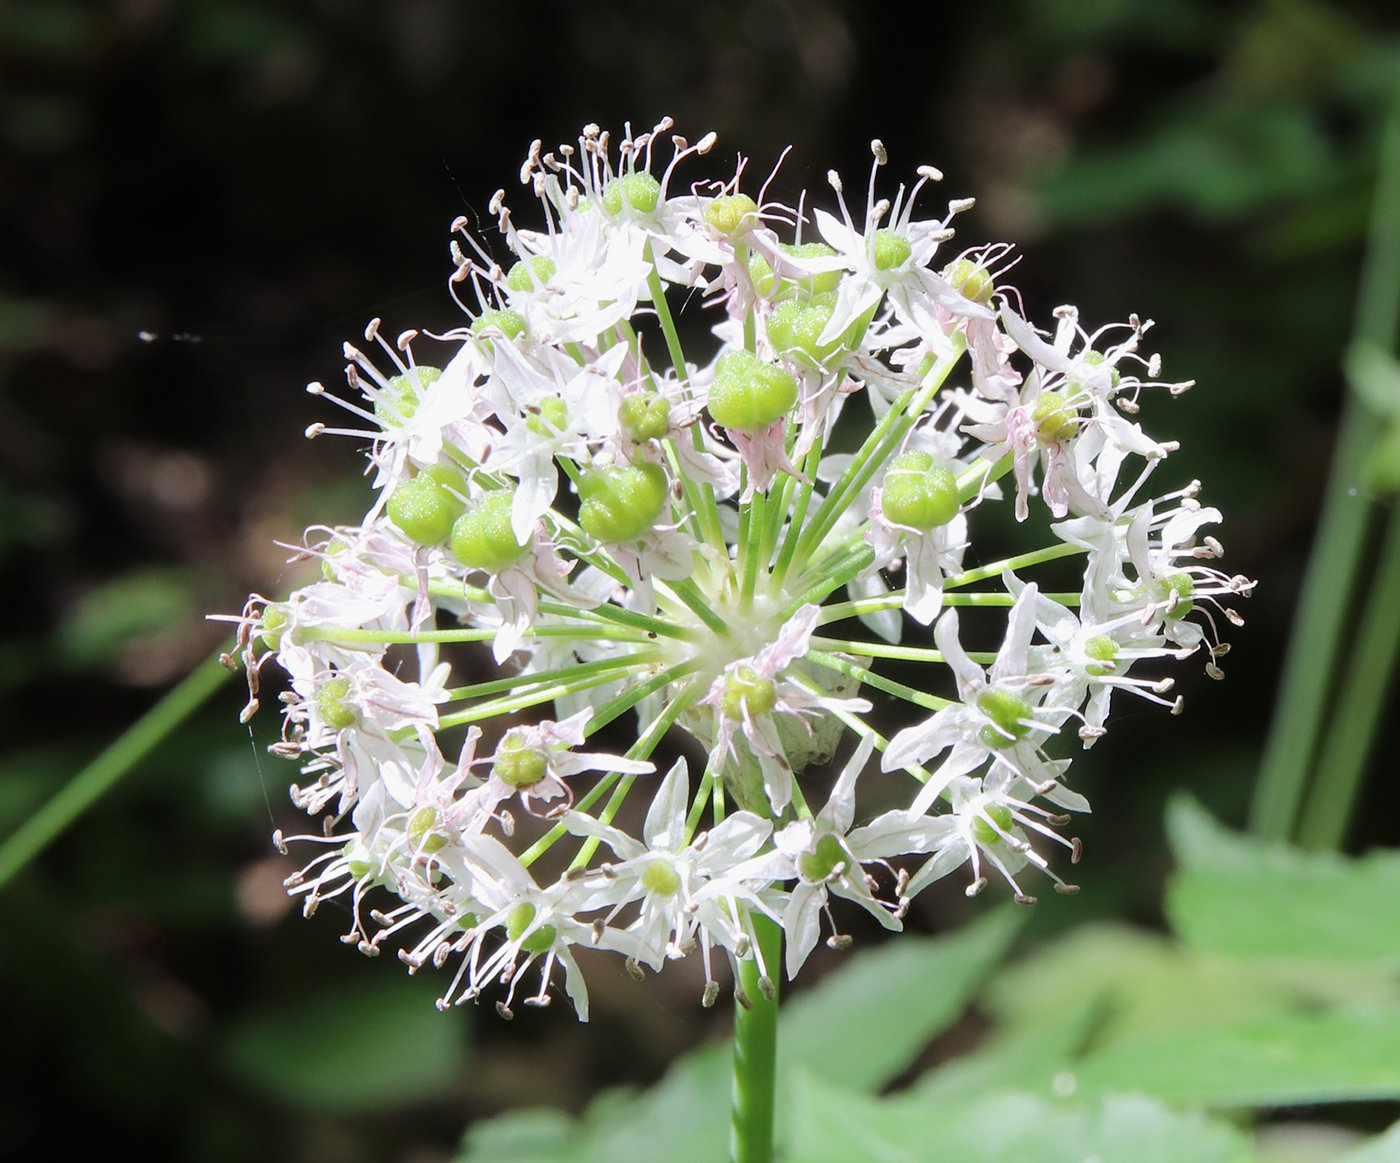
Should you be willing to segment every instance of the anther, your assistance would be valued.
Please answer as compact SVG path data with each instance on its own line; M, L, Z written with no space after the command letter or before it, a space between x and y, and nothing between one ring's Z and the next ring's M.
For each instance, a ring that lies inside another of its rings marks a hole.
M1184 710L1184 696L1178 695L1172 706L1170 713L1173 715L1180 715Z
M917 168L916 172L919 176L931 181L937 182L942 181L944 176L942 172L935 167L927 165L922 165Z
M972 209L976 203L976 199L971 197L950 200L948 204L950 214L958 214Z
M1038 903L1037 897L1017 892L1013 898L1018 905L1027 906L1034 905Z
M1070 838L1071 852L1071 863L1077 865L1082 858L1083 852L1083 847L1081 839L1077 837Z
M975 897L986 887L987 881L985 877L979 877L965 888L965 895L969 897Z
M1054 888L1057 893L1061 895L1077 895L1081 890L1079 885L1063 882L1056 882Z
M877 165L883 165L887 164L887 152L882 142L878 139L873 139L870 144Z

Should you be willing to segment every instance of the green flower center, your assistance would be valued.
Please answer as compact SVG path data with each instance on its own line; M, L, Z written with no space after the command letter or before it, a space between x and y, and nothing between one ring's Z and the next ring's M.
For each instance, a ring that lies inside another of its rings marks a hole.
M1013 826L1014 820L1011 810L1003 804L990 804L983 809L981 814L975 817L972 822L973 835L978 844L984 846L992 846L1004 841L1005 836Z
M849 868L852 862L841 840L835 834L825 833L818 838L812 850L799 856L797 863L798 872L805 882L815 884L824 883L832 878L839 866Z
M986 303L991 299L996 289L990 273L968 258L960 258L952 263L944 272L944 279L967 298L978 303Z
M1001 748L1009 746L1027 735L1032 712L1029 703L1010 691L997 687L992 687L980 693L976 700L976 707L991 721L980 729L979 737L984 744L992 747Z
M557 273L557 265L549 256L537 255L516 262L510 269L507 275L507 285L510 290L521 292L531 292L544 286Z
M526 553L529 543L517 541L511 522L513 494L503 489L486 492L457 518L450 532L450 548L456 559L469 569L479 569L495 574L517 561Z
M417 850L427 854L437 852L447 844L447 837L432 830L438 825L439 815L438 811L433 805L424 805L412 813L408 820L407 831Z
M1056 444L1073 437L1078 427L1079 411L1064 392L1048 391L1040 393L1032 412L1032 420L1036 425L1037 438L1044 444Z
M1086 673L1099 678L1112 672L1121 647L1115 640L1106 635L1094 635L1086 641L1083 649L1086 656L1094 661L1085 667Z
M535 918L537 910L531 902L521 902L512 909L507 917L506 926L508 941L520 941L520 948L527 953L538 954L546 952L553 944L557 935L555 927L546 923L520 940L530 927Z
M707 223L723 235L732 236L748 228L756 221L757 205L749 196L741 194L721 196L713 199L704 211L704 217Z
M509 339L517 338L525 332L527 325L525 318L520 312L508 308L506 309L486 309L471 323L471 329L476 335L492 329L502 332Z
M515 790L524 790L535 786L545 778L548 772L548 756L543 750L526 746L522 737L516 732L508 732L493 757L493 774Z
M750 716L769 712L775 707L777 699L776 688L770 680L764 678L747 665L741 665L732 669L726 676L720 702L721 712L731 720L742 720L746 709Z
M637 212L649 214L654 211L659 203L661 190L660 182L648 172L638 171L614 178L605 185L601 198L604 209L610 215L617 216L625 204Z
M893 523L925 532L949 522L959 511L960 503L956 479L948 468L935 466L930 455L921 451L909 451L895 457L883 481L881 497L881 508L886 518Z
M398 485L386 503L386 511L391 521L401 529L406 536L419 545L428 546L441 543L450 536L454 523L464 508L464 503L428 470Z
M658 858L648 863L642 874L641 881L649 893L660 896L674 896L681 888L681 879L673 864L664 858Z
M637 539L652 527L664 507L668 488L665 470L658 464L645 463L631 466L607 466L590 468L581 475L578 486L580 499L579 524L592 536L605 543L629 542Z
M761 361L748 351L732 351L721 356L717 362L708 402L710 413L716 422L726 428L750 431L764 429L791 411L797 400L797 383L795 377L783 367Z
M619 405L618 418L621 427L634 442L640 443L664 437L669 430L671 403L663 396L646 393L639 393L625 397Z
M912 248L908 239L894 231L886 228L876 230L873 240L872 252L876 268L880 270L889 270L899 267L911 257Z
M320 683L316 692L317 711L324 722L334 730L343 730L356 724L359 720L359 713L353 704L346 702L351 693L352 686L349 678L342 675L334 675Z
M407 375L397 375L389 379L383 396L374 403L374 415L387 428L398 427L414 416L419 405L422 390L438 380L442 374L440 369L427 366L414 366Z

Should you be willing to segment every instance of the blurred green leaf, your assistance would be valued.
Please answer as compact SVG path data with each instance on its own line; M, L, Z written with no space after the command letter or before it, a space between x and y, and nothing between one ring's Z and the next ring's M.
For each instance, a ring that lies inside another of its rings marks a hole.
M203 615L197 606L195 588L190 574L182 569L148 568L108 581L89 591L76 603L58 632L58 644L63 655L75 666L92 666L109 661L134 640L169 631Z
M779 1074L796 1069L836 1079L853 1088L877 1088L904 1071L928 1042L960 1016L1005 952L1024 918L1019 910L1002 909L949 936L926 938L904 936L860 955L811 990L797 997L782 1015L779 1043Z
M1017 1093L996 1092L943 1108L861 1096L808 1077L795 1087L790 1163L851 1163L856 1160L884 1163L923 1163L934 1158L969 1163L1082 1163L1091 1159L1104 1163L1241 1163L1254 1158L1247 1138L1233 1127L1199 1114L1174 1112L1148 1097L1116 1094L1091 1104L1069 1103Z
M1023 919L1017 909L996 912L952 935L933 938L904 937L863 953L798 998L782 1012L779 1042L779 1087L796 1075L827 1075L854 1089L875 1089L903 1071L928 1042L957 1018L1008 947ZM575 1126L570 1154L549 1155L555 1144L542 1129L540 1141L528 1138L547 1123L523 1122L521 1154L509 1154L517 1128L512 1122L497 1132L492 1119L469 1134L458 1163L563 1163L655 1163L659 1143L665 1143L665 1163L710 1163L726 1157L729 1131L730 1050L726 1044L701 1048L674 1064L659 1084L643 1092L611 1091L598 1098Z
M1223 1107L1264 1106L1400 1098L1400 1012L1389 1010L1353 1014L1300 1014L1276 1017L1231 1030L1182 1032L1127 1040L1091 1054L1075 1068L1078 1092L1089 1094L1122 1091L1143 1091L1170 1103Z
M1251 1019L1289 1012L1295 1007L1296 992L1288 984L1253 967L1223 958L1197 954L1160 936L1118 925L1085 926L1046 946L997 975L982 1002L1008 1030L1033 1029L1058 1022L1060 1014L1077 1012L1088 1001L1098 1001L1102 1014L1091 1035L1096 1046L1144 1035L1183 1029L1200 1030L1225 1029Z
M222 1053L227 1068L254 1087L294 1107L323 1109L347 1113L377 1110L439 1098L454 1086L465 1061L464 1022L438 1012L420 981L369 974L350 987L314 995L292 1007L251 1015L230 1032Z
M1265 844L1222 828L1193 802L1179 798L1168 811L1168 832L1181 868L1169 885L1167 909L1172 925L1189 946L1248 957L1271 957L1384 966L1400 965L1400 852L1377 852L1355 860L1328 853L1306 853L1282 846Z
M544 1109L533 1109L508 1113L474 1125L466 1135L459 1158L464 1163L471 1160L495 1163L569 1163L582 1157L576 1153L578 1133L572 1118L563 1112Z
M1400 1122L1397 1122L1385 1133L1371 1140L1337 1160L1336 1163L1400 1163Z

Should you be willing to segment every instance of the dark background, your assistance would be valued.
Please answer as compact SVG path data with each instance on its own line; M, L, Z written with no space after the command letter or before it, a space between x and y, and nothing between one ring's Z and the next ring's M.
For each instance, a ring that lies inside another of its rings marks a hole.
M1393 86L1396 34L1388 2L1050 0L921 7L918 17L842 0L730 0L696 5L206 0L9 0L0 10L0 826L6 834L222 639L205 612L236 613L250 589L272 594L295 581L275 540L295 541L305 523L356 520L368 495L353 447L300 434L328 411L300 390L309 379L339 380L341 343L379 315L389 333L459 321L446 289L448 225L457 214L480 215L500 185L525 209L515 178L529 140L570 141L584 122L643 128L668 112L691 140L714 128L721 143L692 174L722 174L743 151L757 177L791 144L782 183L825 197L828 167L863 189L871 136L885 141L891 183L930 162L948 174L939 196L977 195L978 209L958 219L960 239L1015 241L1026 257L1013 278L1035 319L1072 300L1090 327L1137 312L1155 319L1167 377L1200 381L1181 401L1153 400L1145 422L1155 436L1182 440L1168 484L1204 479L1204 501L1225 510L1226 568L1261 579L1221 686L1189 673L1185 721L1121 706L1118 727L1075 770L1094 804L1081 897L1044 903L1035 923L1045 933L1108 914L1154 923L1166 859L1159 818L1167 794L1188 787L1229 822L1243 821L1330 453L1382 117ZM526 1102L575 1108L602 1085L652 1080L679 1050L727 1027L727 1014L700 1011L696 976L682 966L636 987L609 961L594 967L595 1022L579 1028L563 1004L505 1025L488 1009L435 1014L433 982L409 981L396 963L367 963L336 942L343 918L289 913L268 834L295 825L284 792L293 770L264 754L272 714L240 728L235 682L7 888L0 917L0 1159L96 1144L149 1159L446 1159L469 1119ZM1374 787L1352 846L1399 843L1391 788ZM958 886L921 904L916 925L936 930L969 912Z

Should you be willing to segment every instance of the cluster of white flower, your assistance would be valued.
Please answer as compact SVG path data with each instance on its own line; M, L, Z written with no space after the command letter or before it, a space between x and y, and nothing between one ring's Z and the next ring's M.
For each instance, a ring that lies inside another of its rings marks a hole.
M1247 593L1251 584L1210 567L1220 544L1199 532L1220 515L1196 502L1197 485L1154 498L1145 486L1174 445L1153 440L1133 420L1145 388L1180 393L1139 350L1143 320L1087 333L1067 306L1048 336L1024 319L1003 244L937 258L966 199L935 219L916 218L916 202L941 175L927 167L889 203L876 190L886 153L877 141L862 221L853 215L833 172L836 214L742 192L743 162L729 180L679 187L682 163L715 143L670 137L670 122L616 142L595 126L550 154L534 144L520 176L544 209L540 229L518 227L499 192L490 205L513 262L502 268L463 220L455 224L453 291L470 322L445 336L365 334L374 356L347 344L349 399L325 394L355 420L331 431L366 438L377 497L359 527L310 530L304 551L320 559L323 578L278 601L252 598L241 623L254 709L259 668L272 657L290 678L280 752L303 765L293 802L323 819L318 855L288 883L308 911L332 897L350 905L349 941L368 954L392 947L410 967L452 965L443 1006L500 985L504 1013L533 966L527 1001L545 1004L557 969L581 1018L588 1000L572 947L615 950L633 971L699 950L714 1001L716 949L731 961L758 955L754 917L782 925L790 977L833 923L828 897L844 896L896 930L914 893L967 863L973 894L993 871L1026 903L1029 870L1072 892L1041 851L1048 841L1080 854L1057 830L1088 802L1066 786L1067 752L1101 735L1115 689L1176 709L1159 661L1205 649L1218 676L1220 597ZM1005 497L1037 539L1027 551L990 562L970 542L980 509ZM1079 592L1044 592L1027 573L1055 559L1084 566ZM615 739L636 716L624 755L584 749L600 731ZM715 321L683 337L675 318L709 308ZM854 749L833 781L823 774L849 732ZM960 607L971 630L995 651L964 650ZM430 365L417 355L431 341L446 354ZM663 740L681 756L657 766Z

